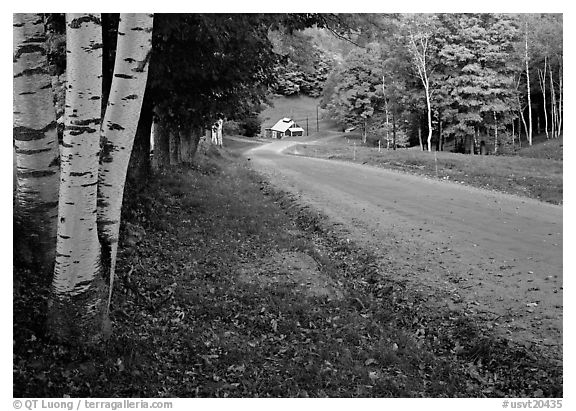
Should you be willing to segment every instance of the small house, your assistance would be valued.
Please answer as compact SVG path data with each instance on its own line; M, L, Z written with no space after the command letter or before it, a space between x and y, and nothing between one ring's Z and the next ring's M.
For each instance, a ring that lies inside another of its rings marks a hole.
M277 138L279 139L285 136L303 136L304 132L304 129L298 126L294 121L289 118L283 118L277 122L274 126L265 130L266 137Z

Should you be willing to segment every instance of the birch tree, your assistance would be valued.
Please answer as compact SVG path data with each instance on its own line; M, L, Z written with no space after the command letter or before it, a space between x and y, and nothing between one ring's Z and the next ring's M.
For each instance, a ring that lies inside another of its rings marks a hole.
M13 141L16 159L16 195L15 214L18 220L18 236L15 248L23 262L45 273L51 272L53 267L56 247L56 235L58 204L59 164L59 153L56 124L56 117L51 89L51 77L48 71L47 53L45 44L46 38L43 16L39 14L13 14Z
M546 54L544 57L544 64L543 69L538 69L538 75L539 83L541 88L543 99L543 111L545 123L545 130L546 138L549 139L548 124L548 119L546 103L546 85L547 79L546 77L548 65L548 57Z
M418 76L424 88L426 102L428 131L427 142L428 151L431 151L431 142L433 130L432 123L431 89L430 78L432 71L431 61L433 34L434 32L432 17L424 16L412 17L408 23L408 48L412 58L413 67L415 68Z
M148 66L151 50L153 15L141 13L129 13L120 15L116 56L113 79L101 131L101 135L103 151L101 155L98 176L98 232L109 275L110 284L108 306L110 301L116 263L120 224L120 216L128 166L141 110L148 73Z
M152 15L121 14L119 29L114 74L105 113L102 122L102 32L100 14L68 14L67 18L67 79L64 140L62 146L62 167L60 187L57 254L49 312L49 330L59 340L76 340L87 343L99 341L111 332L108 311L114 276L123 190L129 158L138 122L146 81L148 59L151 45Z
M524 59L525 67L526 83L528 106L528 126L527 135L528 143L531 147L532 143L532 117L531 96L530 79L529 60L530 62L529 53L529 48L528 25L528 21L525 21L525 44L524 52L525 50Z
M98 340L101 334L104 309L105 287L102 272L101 250L96 225L96 211L100 142L102 82L102 35L100 14L67 14L66 20L67 86L66 90L65 125L61 156L61 175L58 214L58 227L57 250L48 321L49 330L54 337L61 340L72 338Z

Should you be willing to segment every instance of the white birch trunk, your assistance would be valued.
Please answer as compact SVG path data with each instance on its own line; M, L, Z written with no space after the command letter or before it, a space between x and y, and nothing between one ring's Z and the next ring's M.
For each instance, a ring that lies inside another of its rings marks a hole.
M61 155L61 171L57 249L56 260L49 311L49 330L58 339L79 339L83 341L98 341L102 331L103 283L101 268L101 256L96 223L96 211L100 136L102 81L102 34L100 14L67 14L67 80L64 136Z
M433 129L432 128L432 111L430 99L429 86L428 79L426 75L425 86L426 98L428 114L427 112L428 118L428 133L427 142L428 150L430 153L431 149L431 141Z
M430 93L430 84L428 75L427 58L429 37L419 38L420 45L420 49L419 49L413 34L411 32L410 37L411 44L409 48L412 52L413 62L417 70L420 79L424 87L427 106L428 134L427 141L427 148L430 153L431 149L431 140L433 132L432 125L432 111Z
M494 153L496 154L498 150L498 129L497 120L496 111L493 111L494 125L495 140L494 147Z
M388 100L386 96L385 83L385 77L383 74L382 79L382 90L384 98L385 118L386 129L386 133L387 149L389 146L389 117Z
M25 248L28 252L24 262L29 264L43 272L50 273L53 268L56 246L56 236L58 205L59 167L59 151L56 126L56 119L45 47L45 32L42 14L13 14L13 141L16 159L16 206L15 214L20 222L19 227L22 238L18 238L15 250L20 251Z
M557 114L557 105L554 85L553 80L553 74L551 69L549 72L549 76L551 92L551 103L552 111L551 115L552 119L552 135L553 137L557 137L556 133L558 117Z
M563 75L562 70L563 68L561 63L559 66L559 90L558 109L557 118L558 116L557 129L557 136L558 138L562 134L563 112Z
M220 119L216 122L216 142L218 146L222 147L223 145L223 135L222 137L223 129L223 121L224 120Z
M543 71L539 69L538 76L539 74L539 82L541 87L543 98L543 109L545 124L545 130L546 138L549 139L548 124L548 120L546 104L546 83L547 61L547 56L545 56L544 63L544 67ZM554 117L552 114L552 120L554 123Z
M526 21L525 42L525 66L527 86L528 111L529 115L528 128L527 134L528 142L531 147L532 143L532 118L531 95L530 84L529 65L528 42L528 24Z
M148 74L148 65L151 49L153 15L142 13L124 13L120 15L117 46L113 78L109 97L101 129L103 148L98 176L98 234L102 245L105 268L109 270L109 296L107 308L109 307L115 270L119 235L121 210L127 171L142 105Z

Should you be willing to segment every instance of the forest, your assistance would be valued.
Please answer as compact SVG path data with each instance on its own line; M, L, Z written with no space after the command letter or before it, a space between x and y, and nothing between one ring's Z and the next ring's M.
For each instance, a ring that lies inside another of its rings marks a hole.
M321 106L341 128L357 127L365 144L383 143L389 146L417 146L424 151L450 151L469 154L502 154L522 145L532 145L534 135L544 133L547 140L563 137L563 20L561 14L144 14L38 14L13 14L13 141L15 165L13 203L13 248L15 273L24 270L48 298L42 312L47 338L60 343L94 346L110 339L115 332L110 316L119 259L125 196L155 183L165 171L180 167L193 168L200 145L222 145L222 131L233 126L247 135L260 135L260 111L275 95L319 97Z

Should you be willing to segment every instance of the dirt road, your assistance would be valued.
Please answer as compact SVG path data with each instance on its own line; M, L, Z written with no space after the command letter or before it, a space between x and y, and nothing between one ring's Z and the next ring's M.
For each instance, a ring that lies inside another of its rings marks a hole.
M562 274L562 207L537 201L362 165L282 154L294 141L282 140L251 149L245 153L256 170L268 176L273 184L300 197L302 201L313 206L344 227L351 240L376 252L380 259L380 271L391 275L429 296L430 306L441 306L450 310L468 313L475 318L481 318L496 332L523 344L544 345L561 356L562 350L563 281Z

